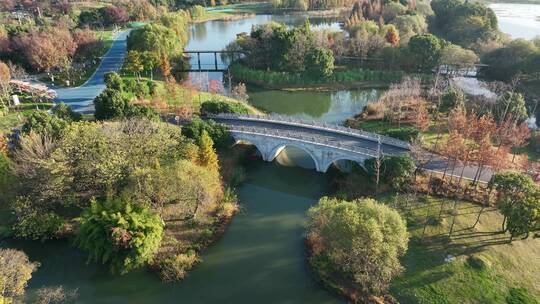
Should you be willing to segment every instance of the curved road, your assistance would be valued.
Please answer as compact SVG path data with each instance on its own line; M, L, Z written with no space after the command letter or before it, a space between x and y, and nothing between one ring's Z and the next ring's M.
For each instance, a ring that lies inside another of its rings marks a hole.
M101 93L105 88L104 79L104 75L109 72L121 70L127 49L127 36L129 31L124 31L116 34L111 47L108 52L104 55L101 63L92 76L81 86L73 88L55 88L57 95L54 102L63 102L69 105L75 111L86 114L94 112L93 99Z

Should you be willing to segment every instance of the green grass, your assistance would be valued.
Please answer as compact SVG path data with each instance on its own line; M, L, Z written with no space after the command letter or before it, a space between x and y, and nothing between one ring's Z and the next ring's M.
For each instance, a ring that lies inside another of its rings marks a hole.
M473 227L481 207L473 203L458 201L456 207L458 211L452 236L448 236L453 217L450 213L455 202L447 199L426 198L425 195L418 200L414 200L407 206L402 203L397 207L407 220L411 239L408 252L401 260L406 271L392 283L391 292L401 303L506 303L506 298L511 288L526 288L530 295L540 300L540 285L537 280L540 273L540 239L516 240L512 243L508 243L510 235L500 232L502 217L494 208L486 208L483 213L477 226ZM424 219L428 214L432 220L432 225L428 225L424 237L422 237ZM445 257L450 254L456 257L453 262L445 262ZM442 203L443 209L442 216L438 225L436 224ZM392 202L393 198L385 198L386 203Z
M17 107L10 108L10 110L6 116L0 116L0 132L8 133L14 128L23 124L27 116L28 116L33 112L37 110L37 106L41 110L48 110L55 104L51 103L23 103Z

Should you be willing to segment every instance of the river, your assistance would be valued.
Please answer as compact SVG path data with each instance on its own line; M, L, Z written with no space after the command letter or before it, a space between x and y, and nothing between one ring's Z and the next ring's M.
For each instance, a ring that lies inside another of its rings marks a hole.
M507 3L493 3L488 6L493 9L498 18L500 30L514 38L518 38L531 39L537 36L540 36L540 4L529 4Z
M248 181L238 190L242 212L235 217L222 239L208 249L202 256L203 262L196 266L185 281L174 284L162 284L154 274L141 270L122 276L110 274L105 266L93 264L87 265L85 254L74 248L65 240L42 242L13 241L7 245L23 249L33 261L39 261L41 266L28 285L28 297L32 297L36 289L45 286L63 285L68 288L77 288L79 294L78 303L336 303L343 302L318 285L310 275L305 261L303 243L305 212L322 196L330 192L326 175L291 165L313 168L313 163L300 150L288 149L278 157L278 163L254 162L247 170ZM285 92L250 88L250 103L267 112L338 123L359 112L366 103L377 98L380 92L375 90L356 90L332 92ZM291 26L302 24L305 19L301 16L280 16L261 15L252 18L230 22L213 21L191 26L192 37L187 47L188 50L219 50L235 38L237 33L250 31L252 25L275 21L283 22ZM327 28L337 28L336 19L312 18L311 23L314 27ZM221 73L210 73L208 79L221 79ZM202 60L213 62L213 57Z

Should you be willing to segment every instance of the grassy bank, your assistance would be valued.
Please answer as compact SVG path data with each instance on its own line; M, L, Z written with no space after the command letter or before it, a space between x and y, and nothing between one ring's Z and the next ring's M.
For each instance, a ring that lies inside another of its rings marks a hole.
M395 206L407 220L411 239L409 249L402 261L406 271L392 283L391 292L401 303L537 303L535 302L508 302L516 288L524 288L530 297L540 301L540 287L537 283L538 273L540 273L540 261L537 257L540 253L540 239L515 240L512 244L508 243L509 235L500 231L503 218L500 213L493 208L484 209L477 225L474 225L482 206L458 200L455 205L457 211L452 235L448 236L454 219L451 211L454 207L454 201L422 196L418 199L403 203L406 199L396 199L402 202L396 206L393 197L386 198L386 202ZM424 232L426 217L427 215L428 223ZM452 261L444 261L450 255Z
M406 73L399 71L370 70L361 68L346 70L336 70L333 75L327 78L312 78L304 74L300 73L281 72L271 71L256 70L248 68L240 64L232 64L229 69L235 80L273 89L306 89L329 90L360 88L386 88L391 83L400 81Z
M23 124L28 116L33 112L39 110L48 110L55 104L51 103L45 103L25 102L16 107L11 107L7 115L0 116L0 133L8 133L14 128L19 126Z

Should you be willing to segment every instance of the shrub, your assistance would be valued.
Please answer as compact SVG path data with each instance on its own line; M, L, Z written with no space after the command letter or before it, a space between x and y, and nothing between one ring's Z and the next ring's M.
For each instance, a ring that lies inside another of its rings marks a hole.
M17 221L13 226L14 235L18 238L36 240L43 240L56 238L63 229L65 224L65 220L53 212L46 212L34 210L16 210Z
M212 120L203 120L197 117L195 117L192 121L182 127L182 135L192 139L198 143L200 142L202 137L203 131L206 131L211 138L214 143L214 147L217 149L221 149L226 148L230 144L232 139L229 132L227 130L223 125L217 123Z
M125 273L131 270L142 266L151 261L161 242L163 231L163 222L159 216L138 205L133 205L121 199L108 199L102 202L93 201L90 207L83 212L80 221L81 225L77 233L75 242L77 246L89 253L89 261L101 262L109 264L113 272Z
M169 256L157 262L155 266L158 270L161 280L165 282L172 282L182 280L186 278L188 272L194 265L200 261L200 260L196 252L192 251L186 252L188 253L174 254Z
M27 134L31 132L42 134L47 134L55 138L61 137L65 130L67 126L67 122L57 117L50 114L45 111L35 111L30 115L25 123L22 127L22 131Z
M395 128L384 131L384 135L385 135L396 138L402 140L411 142L417 138L419 134L419 130L417 128L413 127L402 127L400 128Z
M459 107L463 107L465 102L465 96L462 91L456 88L451 87L444 92L441 98L441 105L440 110L443 111L448 111L454 108Z
M54 106L51 110L52 114L59 118L69 122L79 121L82 119L82 115L79 113L73 111L70 106L66 105L66 104L62 102Z
M535 152L540 153L540 132L533 132L533 133L531 136L529 143L529 145Z
M534 297L530 295L527 289L523 288L511 288L506 298L506 303L509 304L538 304L538 302Z
M245 114L249 114L249 109L241 103L235 103L220 101L211 100L202 103L200 111L202 115L212 114L227 113Z
M13 249L6 249L0 248L0 303L12 303L11 298L22 295L23 294L28 282L31 278L33 273L40 264L30 262L27 255L21 251Z
M380 182L396 190L403 188L411 178L416 168L414 161L410 155L404 155L394 156L384 156L381 160L379 171ZM368 175L371 180L376 180L376 159L369 159L365 161L365 165Z

